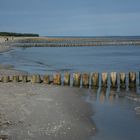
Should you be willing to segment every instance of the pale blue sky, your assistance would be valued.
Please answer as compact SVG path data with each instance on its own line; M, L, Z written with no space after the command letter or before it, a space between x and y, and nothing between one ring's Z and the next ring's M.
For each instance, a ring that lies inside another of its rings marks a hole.
M40 35L57 36L65 36L63 35L72 36L94 36L117 35L140 35L140 0L0 0L0 31L23 32L28 32L39 33Z

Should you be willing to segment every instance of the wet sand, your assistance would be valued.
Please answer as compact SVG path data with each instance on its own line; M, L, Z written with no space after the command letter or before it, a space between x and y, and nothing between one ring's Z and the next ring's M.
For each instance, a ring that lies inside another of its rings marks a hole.
M93 114L89 104L83 101L82 95L85 95L85 91L81 89L76 88L64 87L47 86L45 85L25 83L26 84L20 83L15 84L11 83L0 83L0 135L4 135L8 136L11 140L26 140L24 139L33 140L40 140L38 139L45 140L86 140L95 133L95 128L90 118Z

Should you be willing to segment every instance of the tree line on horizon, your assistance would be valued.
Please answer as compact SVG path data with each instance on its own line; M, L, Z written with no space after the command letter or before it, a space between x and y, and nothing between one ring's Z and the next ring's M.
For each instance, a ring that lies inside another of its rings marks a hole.
M21 33L7 32L0 32L0 36L8 36L21 37L39 37L39 34L29 33Z

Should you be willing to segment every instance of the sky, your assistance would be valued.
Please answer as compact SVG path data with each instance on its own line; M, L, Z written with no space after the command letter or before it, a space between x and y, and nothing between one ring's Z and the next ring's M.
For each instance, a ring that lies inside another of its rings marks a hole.
M140 35L140 0L0 0L0 31L12 32L29 33L37 33L43 36L133 36Z

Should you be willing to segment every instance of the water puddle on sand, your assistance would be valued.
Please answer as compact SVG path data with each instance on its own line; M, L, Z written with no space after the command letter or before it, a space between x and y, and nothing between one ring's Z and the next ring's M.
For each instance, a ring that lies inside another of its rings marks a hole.
M93 120L96 126L96 132L95 136L90 139L92 140L130 140L134 139L135 140L139 140L140 138L140 99L136 97L140 96L138 91L133 90L125 91L117 91L113 89L104 89L100 88L95 90L91 89L88 92L88 96L86 97L86 101L90 103L92 106L94 113L93 117L92 115L92 120Z

